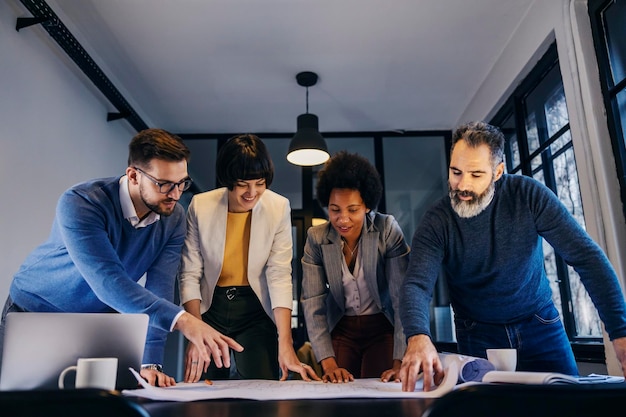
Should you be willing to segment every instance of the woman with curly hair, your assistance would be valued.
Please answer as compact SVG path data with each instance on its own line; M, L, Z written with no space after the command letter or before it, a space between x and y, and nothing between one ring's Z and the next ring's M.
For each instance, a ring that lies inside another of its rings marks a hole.
M381 214L375 211L382 194L382 184L378 173L367 159L359 155L341 151L332 157L318 174L317 198L321 205L328 208L329 222L309 229L302 260L303 278L301 299L309 337L315 356L322 366L324 382L347 382L357 378L379 377L384 381L397 380L406 344L398 313L399 290L408 262L409 247L397 222L392 215Z

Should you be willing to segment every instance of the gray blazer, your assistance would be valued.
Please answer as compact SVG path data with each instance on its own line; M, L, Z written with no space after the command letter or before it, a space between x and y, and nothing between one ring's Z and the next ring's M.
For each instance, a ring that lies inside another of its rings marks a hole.
M309 337L315 356L318 361L335 355L333 350L330 333L345 313L344 292L342 281L342 266L343 258L341 237L329 222L319 226L311 227L308 231L302 262L303 274L301 304L303 308ZM377 213L372 210L365 218L360 244L364 275L371 294L377 305L394 327L394 341L393 358L401 360L406 350L406 342L399 316L399 291L407 268L409 249L398 223L393 216Z

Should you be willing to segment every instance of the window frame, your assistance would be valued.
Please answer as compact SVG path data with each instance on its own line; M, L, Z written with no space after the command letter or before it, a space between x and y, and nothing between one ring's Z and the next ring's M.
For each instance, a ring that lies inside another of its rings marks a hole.
M557 156L569 149L573 149L572 141L546 159L545 151L566 132L571 130L568 122L544 141L539 143L539 147L530 153L526 128L526 107L525 100L553 69L559 67L559 58L555 41L530 72L524 79L490 121L494 126L501 126L513 117L520 161L518 166L511 166L512 156L509 140L505 144L505 153L507 164L507 169L510 174L521 174L532 178L538 170L548 171L544 178L546 186L556 192L556 184L554 176L553 161ZM604 347L601 337L578 336L567 263L555 252L557 281L561 299L561 307L563 323L567 334L578 360L581 353L588 362L604 363ZM533 170L530 162L539 156L543 159L540 168Z
M622 206L622 212L626 220L626 141L625 132L626 126L622 126L616 99L618 93L626 91L626 77L614 83L610 61L610 54L608 49L603 17L607 8L613 4L615 0L588 0L588 12L590 20L593 41L599 73L599 78L603 100L606 111L607 125L615 160L617 174L620 187L620 195Z

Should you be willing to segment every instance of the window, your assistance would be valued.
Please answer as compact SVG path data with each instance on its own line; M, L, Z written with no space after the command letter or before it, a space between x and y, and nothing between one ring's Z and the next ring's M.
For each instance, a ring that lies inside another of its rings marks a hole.
M413 235L424 213L434 202L445 195L447 191L447 162L446 157L448 149L447 142L440 136L426 136L422 137L389 137L383 138L384 148L384 163L385 169L384 184L387 211L393 214L403 231L408 244L410 245Z
M600 73L600 81L605 104L608 126L617 165L617 171L620 183L622 206L626 217L626 139L624 135L626 124L626 25L623 20L626 15L626 2L610 0L589 0L589 12L594 42Z
M268 149L274 165L274 177L270 188L274 191L284 196L290 200L292 210L303 209L303 201L301 184L302 176L302 170L298 167L288 162L286 158L287 150L289 146L290 138L273 138L269 139L262 139Z
M569 123L569 118L559 66L556 44L553 44L533 70L513 94L491 123L501 128L506 138L505 150L506 168L507 173L530 176L543 183L555 193L582 227L585 227L584 215ZM601 323L596 310L577 273L558 256L550 245L544 242L544 261L546 272L552 289L554 302L559 310L567 332L572 341L592 340L599 342L602 336Z

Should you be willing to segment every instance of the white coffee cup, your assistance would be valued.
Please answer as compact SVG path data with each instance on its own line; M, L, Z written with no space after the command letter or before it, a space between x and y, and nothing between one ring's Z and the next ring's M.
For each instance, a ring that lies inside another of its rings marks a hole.
M504 348L500 349L487 349L486 352L488 361L492 363L498 371L515 371L517 363L517 353L516 349Z
M64 389L64 381L68 372L76 371L75 384L75 388L94 388L110 390L115 390L118 364L118 359L114 357L107 357L105 358L79 358L76 365L69 366L62 371L59 377L58 383L59 389Z

